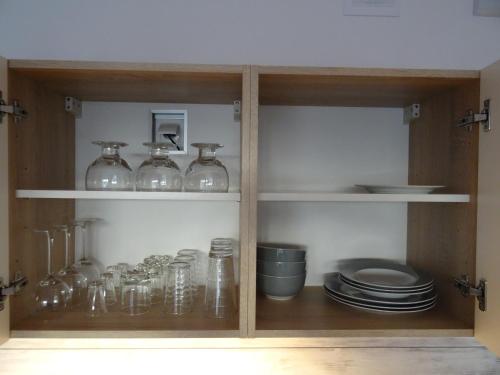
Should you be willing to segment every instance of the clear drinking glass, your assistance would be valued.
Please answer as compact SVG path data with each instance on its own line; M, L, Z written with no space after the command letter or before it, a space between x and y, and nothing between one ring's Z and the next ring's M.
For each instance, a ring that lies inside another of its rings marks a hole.
M114 278L114 274L111 272L106 272L101 275L101 281L102 281L105 293L105 302L107 306L111 306L115 304L117 301L116 291L115 287Z
M108 272L112 274L113 276L113 282L115 286L115 288L119 288L122 271L122 268L118 265L112 265L107 267L106 268L106 272Z
M58 232L62 232L64 235L65 267L58 271L57 277L66 283L70 289L71 293L71 297L68 303L68 307L72 309L82 305L84 303L87 289L87 280L85 276L77 270L74 266L70 264L69 253L71 234L68 225L58 225L54 227Z
M192 290L193 298L193 300L196 296L198 292L197 274L196 263L196 259L194 256L190 255L177 255L174 259L174 261L179 262L184 262L189 264L190 266L190 282Z
M151 306L151 284L149 280L143 279L136 277L131 277L122 282L121 293L121 310L129 315L135 316L136 315L141 315L149 311Z
M138 169L136 175L136 190L141 191L182 191L182 174L177 164L169 158L168 153L170 145L167 143L143 143L143 145L150 147L150 158L142 163Z
M150 267L147 271L147 278L151 284L151 304L159 304L162 302L164 294L164 289L163 278L160 267L155 265Z
M195 277L195 281L198 287L204 284L206 280L206 276L207 258L206 254L199 250L195 249L182 249L177 252L178 255L189 255L195 257L196 261L195 264L196 273Z
M229 187L229 179L227 170L223 164L218 160L216 158L216 150L224 146L216 143L194 143L190 145L199 149L199 155L197 159L192 162L186 170L184 182L184 190L190 192L227 192Z
M80 237L81 251L80 249L81 258L75 263L74 267L81 273L86 277L87 284L91 282L99 279L100 271L96 264L90 260L87 256L88 252L90 232L90 228L91 224L100 219L81 219L79 220L75 220L72 225L75 227L75 234L77 233L76 228L79 228L80 232Z
M36 309L38 312L49 311L55 312L62 311L66 308L71 298L71 289L64 281L52 274L51 265L51 258L54 241L54 237L52 232L48 230L33 230L37 233L40 233L46 235L47 245L47 275L37 285L35 289L35 297Z
M120 147L124 147L128 144L121 142L114 142L94 141L93 144L101 146L101 156L92 163L88 168L86 174L86 190L105 190L122 191L133 190L133 174L131 169L126 161L120 157L119 152Z
M230 318L236 313L236 294L234 276L234 268L232 252L226 247L225 249L216 249L209 253L209 257L207 281L205 292L205 312L208 317L217 318Z
M166 314L177 315L182 315L191 312L193 307L192 288L190 282L191 278L190 273L190 265L187 263L174 261L168 265L168 278L165 296L165 303L164 305Z
M88 303L87 308L87 312L90 317L98 317L108 312L106 302L106 293L104 283L100 280L89 283L88 288L87 299Z

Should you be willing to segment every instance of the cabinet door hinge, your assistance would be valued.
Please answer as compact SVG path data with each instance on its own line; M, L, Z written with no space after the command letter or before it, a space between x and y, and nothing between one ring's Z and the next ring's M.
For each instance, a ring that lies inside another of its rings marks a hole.
M12 295L16 294L27 285L28 281L26 277L21 274L22 273L17 272L13 281L10 282L9 285L4 285L2 278L0 278L0 311L4 310L4 302L6 297Z
M473 110L468 110L465 116L458 120L457 127L466 127L470 132L472 128L472 125L478 123L482 125L483 131L487 132L491 130L490 109L490 99L486 99L483 103L483 108L479 114L473 112Z
M479 309L482 311L486 311L487 307L487 283L485 279L481 279L478 285L474 286L471 282L468 275L462 275L461 277L454 280L454 285L461 293L464 297L473 296L477 298L479 305Z
M7 105L7 104L2 98L2 94L0 91L0 124L1 124L5 115L9 114L13 116L14 120L16 123L23 119L27 117L28 113L25 109L21 107L20 103L16 100L13 101L11 105Z

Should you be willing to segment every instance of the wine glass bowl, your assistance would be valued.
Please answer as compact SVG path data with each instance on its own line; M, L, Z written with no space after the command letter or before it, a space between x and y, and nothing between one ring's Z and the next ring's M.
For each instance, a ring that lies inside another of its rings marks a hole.
M94 161L88 168L86 174L86 190L101 190L124 191L133 190L133 175L132 170L126 161L120 157L119 151L120 147L126 147L128 144L122 142L104 141L94 141L93 144L101 146L101 156Z
M150 158L142 163L138 169L136 175L136 190L141 191L182 191L182 174L177 164L168 157L170 145L167 143L143 143L144 146L150 147Z
M215 143L194 143L190 145L199 149L199 157L190 164L186 171L184 181L184 190L188 192L228 192L229 186L229 178L227 170L223 164L216 158L216 150L223 147L221 144Z

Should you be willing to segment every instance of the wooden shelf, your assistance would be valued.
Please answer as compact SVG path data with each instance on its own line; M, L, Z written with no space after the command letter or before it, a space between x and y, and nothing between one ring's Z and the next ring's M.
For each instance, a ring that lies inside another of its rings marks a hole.
M259 193L258 198L259 201L311 202L448 202L465 203L470 201L470 196L466 194L382 194L360 193L350 193L296 192L274 193Z
M100 317L90 318L85 312L81 311L58 313L47 313L32 315L14 325L11 333L11 337L137 337L239 337L237 315L232 319L210 319L205 317L201 308L202 304L198 303L198 307L191 313L177 317L173 316L166 316L162 311L162 305L153 305L151 311L143 315L137 316L130 316L121 312L118 306L112 307L108 313Z
M69 190L16 190L16 198L22 198L45 199L77 199L98 200L102 199L115 200L158 200L181 201L219 201L240 202L240 193L206 193L184 192L148 192L126 191L91 191Z
M256 335L260 337L289 336L445 336L473 336L473 328L457 319L440 305L433 309L422 313L406 314L381 314L366 312L348 307L330 300L323 292L323 287L307 287L295 298L288 301L276 301L270 300L261 295L257 295Z

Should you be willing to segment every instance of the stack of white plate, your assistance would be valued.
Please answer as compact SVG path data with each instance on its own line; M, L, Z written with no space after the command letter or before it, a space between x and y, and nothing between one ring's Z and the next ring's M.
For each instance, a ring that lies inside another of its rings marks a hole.
M353 307L371 311L395 313L408 313L426 311L436 306L437 298L433 278L408 266L381 259L355 259L342 263L340 272L326 275L324 287L326 295L334 301Z

